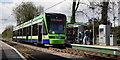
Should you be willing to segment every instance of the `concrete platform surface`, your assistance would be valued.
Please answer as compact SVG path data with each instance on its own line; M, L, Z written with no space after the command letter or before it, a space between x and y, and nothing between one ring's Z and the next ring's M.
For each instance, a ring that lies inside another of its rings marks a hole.
M119 53L120 49L120 46L110 46L96 45L87 45L75 44L71 44L71 45L73 49L77 49L89 51L97 52L102 53L115 55L119 55L120 57L120 51Z
M120 48L119 46L110 46L98 45L89 45L77 44L70 44L74 46L79 46L92 47L101 48L110 49L114 49L119 50Z
M0 60L26 60L24 56L19 53L15 48L5 43L0 40Z

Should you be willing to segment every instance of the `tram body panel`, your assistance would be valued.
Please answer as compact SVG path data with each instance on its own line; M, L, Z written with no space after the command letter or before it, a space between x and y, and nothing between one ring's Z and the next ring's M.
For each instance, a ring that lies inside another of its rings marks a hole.
M65 36L66 33L65 32L67 23L66 25L66 16L64 14L54 13L46 13L44 14L39 16L33 19L29 20L29 21L24 23L20 25L15 27L14 30L14 31L18 31L18 33L14 33L13 40L15 40L27 42L33 43L48 44L65 44L65 40L66 42L65 38L66 34Z

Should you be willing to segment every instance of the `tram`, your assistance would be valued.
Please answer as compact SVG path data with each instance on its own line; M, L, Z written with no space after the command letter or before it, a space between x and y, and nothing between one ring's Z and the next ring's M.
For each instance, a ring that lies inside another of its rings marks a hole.
M59 44L65 44L66 42L65 35L66 37L66 27L67 29L66 16L64 14L58 13L45 13L41 15L22 24L19 25L13 28L13 40L17 41L21 41L33 43L46 44L52 44L50 45L54 44L52 45Z

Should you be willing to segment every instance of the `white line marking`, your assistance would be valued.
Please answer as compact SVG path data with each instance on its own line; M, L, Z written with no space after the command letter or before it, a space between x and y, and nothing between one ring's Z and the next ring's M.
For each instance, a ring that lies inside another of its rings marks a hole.
M28 60L20 53L13 47L1 41L3 43L13 49L23 60Z

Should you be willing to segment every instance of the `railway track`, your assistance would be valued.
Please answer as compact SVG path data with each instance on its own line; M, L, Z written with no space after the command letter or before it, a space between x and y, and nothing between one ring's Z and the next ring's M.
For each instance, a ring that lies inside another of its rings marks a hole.
M108 59L115 60L113 59L117 60L120 60L120 56L113 55L109 54L101 53L88 51L76 49L66 48L67 49L63 49L51 48L51 47L48 49L54 50L60 52L72 54L81 56L94 58L98 60L100 58L104 59Z
M83 60L87 60L85 59L89 60L87 59L91 60L89 58L85 58L78 56L76 56L68 54L67 55L63 53L62 54L58 52L51 50L46 47L45 48L41 47L36 47L38 46L31 45L20 43L15 42L11 41L3 41L6 43L14 47L15 48L24 56L29 60L40 60L38 59L47 60L51 59L62 60L60 59L65 60L73 60L77 57L78 59L78 57ZM74 59L74 57L75 57L75 58Z
M94 60L101 60L102 58L103 60L109 59L109 60L119 60L120 59L120 56L112 55L111 54L105 54L105 53L97 53L98 52L84 51L84 50L72 49L72 48L64 48L62 49L62 48L56 48L56 47L47 47L47 48L44 48L44 47L37 47L37 46L31 45L31 47L27 45L24 44L21 44L21 45L25 46L25 47L32 48L33 50L39 50L40 48L48 49L48 50L52 50L57 52L61 52L61 53L67 53L72 55L76 55L76 56L88 57L93 60L94 59ZM36 58L33 57L32 55L20 51L27 58L36 60ZM12 41L8 41L6 42L7 43L9 44L10 43L11 44L12 43L14 46L15 44L20 44L20 43L17 43ZM34 49L32 47L34 47ZM8 43L8 42L10 42ZM4 41L5 42L5 41ZM19 51L19 50L18 50Z

